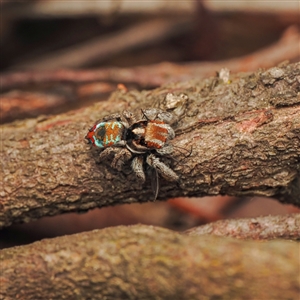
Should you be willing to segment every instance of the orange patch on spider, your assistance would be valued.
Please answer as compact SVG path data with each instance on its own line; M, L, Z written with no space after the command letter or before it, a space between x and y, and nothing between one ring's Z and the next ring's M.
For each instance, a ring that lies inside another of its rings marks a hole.
M161 121L155 121L150 121L147 125L145 132L145 141L148 147L153 148L157 148L157 149L161 148L164 143L165 143L167 139L168 129L158 125L164 125L165 123ZM161 142L162 143L158 143L154 141L156 140Z
M106 135L111 136L109 135L113 135L114 137L115 133L115 132L118 127L114 127L113 129L113 124L115 123L111 123L107 122L105 125L105 129Z

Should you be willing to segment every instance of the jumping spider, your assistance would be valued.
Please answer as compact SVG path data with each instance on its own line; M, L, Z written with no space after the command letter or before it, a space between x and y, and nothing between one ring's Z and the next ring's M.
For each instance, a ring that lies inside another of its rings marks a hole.
M179 177L175 172L161 161L158 156L170 155L173 151L173 146L167 142L175 137L174 131L169 124L173 118L172 114L158 109L153 108L151 109L142 110L142 117L139 121L130 111L125 111L121 114L115 114L104 117L102 120L97 122L89 131L85 138L95 146L104 150L100 153L100 160L103 160L114 154L111 166L117 170L121 170L125 162L132 159L131 166L137 178L144 184L146 178L144 167L144 163L153 168L155 175L155 182L153 188L156 200L158 192L158 174L169 181L178 181Z

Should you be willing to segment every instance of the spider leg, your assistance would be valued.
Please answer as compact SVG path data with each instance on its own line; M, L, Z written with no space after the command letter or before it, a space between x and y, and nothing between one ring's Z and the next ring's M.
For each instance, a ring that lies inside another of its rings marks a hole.
M164 178L169 181L178 181L179 178L177 174L170 168L162 162L153 154L151 154L147 156L146 161L148 165L156 169L157 172Z
M153 120L158 119L166 123L171 123L173 119L173 114L169 112L164 111L160 109L155 108L152 108L148 109L142 110L142 113L145 119L146 118L148 120Z
M128 126L128 127L135 123L136 123L137 119L136 121L136 118L133 113L130 112L126 110L124 110L123 113L123 115L125 119Z
M117 153L115 152L119 151L120 148L116 147L110 147L106 148L101 152L99 156L100 160L101 161L102 161L107 158L112 154Z
M116 169L120 171L121 170L124 163L132 157L132 155L130 151L125 148L121 148L119 147L123 145L123 141L121 141L121 142L116 145L118 146L113 146L105 148L100 154L99 157L100 161L102 161L106 159L113 154L115 154L115 156L112 162L111 166Z
M175 135L175 133L173 129L170 125L166 124L165 125L166 129L167 127L168 133L167 139L169 140L174 139Z
M160 111L157 115L157 118L165 122L166 123L170 123L172 122L174 117L172 113L164 111Z
M136 119L134 115L130 112L126 110L125 109L122 113L122 115L118 113L113 114L106 116L101 120L105 122L112 120L116 120L123 123L126 128L127 128L132 125L132 124L136 122Z
M136 175L136 176L140 181L142 183L146 182L145 181L145 173L143 167L144 157L142 156L137 156L133 158L132 163L131 165L133 170Z
M116 148L119 150L117 150L114 158L112 162L111 166L119 171L121 170L125 162L129 160L132 156L131 152L128 149L124 148Z
M103 117L102 121L107 122L105 121L116 120L121 121L121 115L118 113L114 113L116 114L113 114Z
M154 198L153 200L154 202L157 198L159 190L159 179L157 169L153 168L152 167L153 172L152 170L153 173L151 177L151 184L152 190L154 194Z
M161 155L168 155L172 153L174 149L172 145L168 144L170 145L166 145L160 149L156 149L156 152Z
M120 151L120 147L122 147L126 146L126 141L122 140L121 140L113 146L108 147L103 150L100 154L99 156L100 160L101 161L107 158L112 154Z

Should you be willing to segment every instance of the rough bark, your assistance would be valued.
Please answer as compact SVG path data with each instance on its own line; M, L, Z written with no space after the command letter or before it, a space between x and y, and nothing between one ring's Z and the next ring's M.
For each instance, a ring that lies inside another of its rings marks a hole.
M1 264L2 268L0 298L5 299L165 299L273 299L297 299L300 291L299 258L299 243L284 241L272 241L264 243L237 240L212 236L186 236L164 229L146 226L137 225L132 227L115 227L37 242L30 245L1 250Z
M236 220L232 219L222 220L187 230L185 233L192 236L208 235L227 236L242 239L252 239L259 240L263 239L267 240L276 239L289 239L300 240L300 214L291 214L293 215L277 216L272 216L244 219L238 219Z
M98 153L85 144L84 137L89 127L98 119L112 112L119 112L125 109L136 111L146 107L159 107L165 110L169 104L166 100L166 94L171 92L177 95L184 94L173 111L178 117L178 122L174 125L177 135L173 141L174 145L193 151L189 157L184 157L185 152L177 148L174 155L177 161L165 160L181 178L177 185L161 180L159 199L182 196L198 196L224 194L240 196L247 195L259 195L276 197L282 201L300 205L299 195L300 115L300 62L250 74L241 74L227 80L225 76L169 84L150 91L120 91L113 94L109 101L100 103L87 108L52 117L41 117L13 123L1 126L2 138L1 146L2 168L1 173L3 187L1 191L0 224L6 226L15 222L27 221L46 215L52 215L74 210L83 211L91 208L126 203L151 201L153 197L149 181L142 187L137 181L128 164L120 173L111 168L109 162L97 163Z

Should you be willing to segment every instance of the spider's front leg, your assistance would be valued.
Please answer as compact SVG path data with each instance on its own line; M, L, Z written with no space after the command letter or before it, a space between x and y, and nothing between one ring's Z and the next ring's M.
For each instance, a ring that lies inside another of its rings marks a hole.
M146 161L148 165L156 169L157 172L165 179L169 181L177 181L179 180L179 176L169 167L159 160L154 154L151 154L147 156Z
M145 173L143 168L144 158L142 155L141 155L134 157L134 158L131 165L134 172L137 178L139 179L140 183L144 183L146 179L145 177Z

